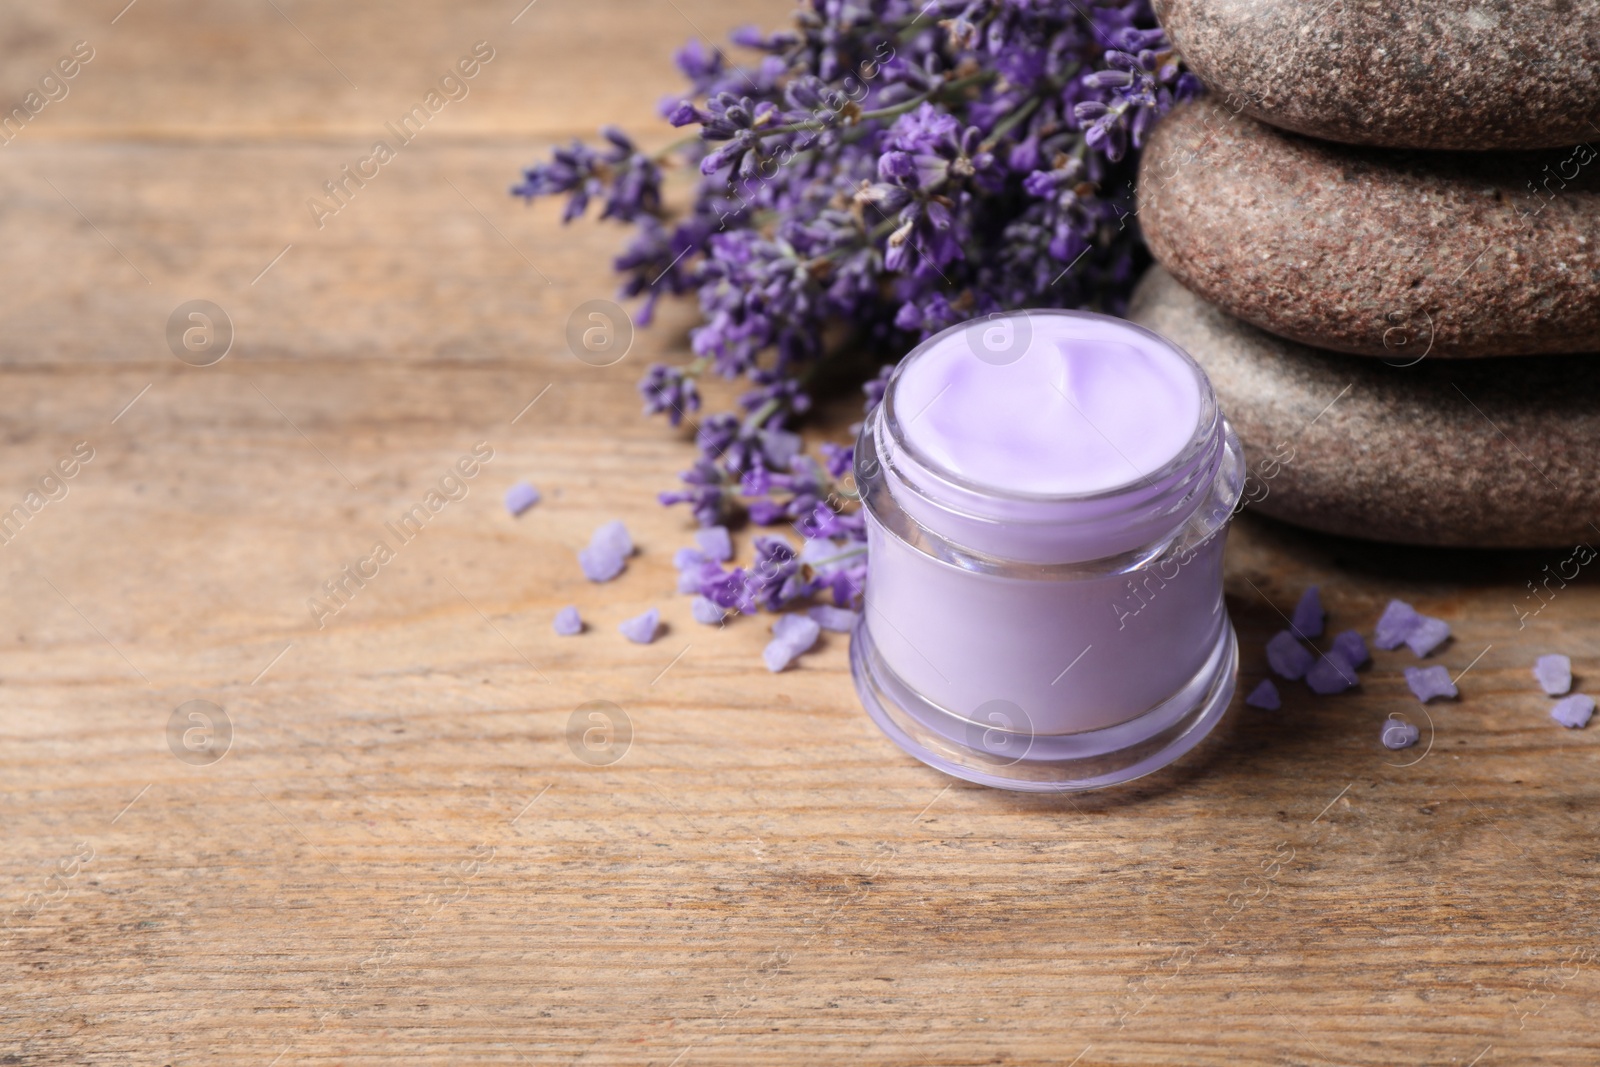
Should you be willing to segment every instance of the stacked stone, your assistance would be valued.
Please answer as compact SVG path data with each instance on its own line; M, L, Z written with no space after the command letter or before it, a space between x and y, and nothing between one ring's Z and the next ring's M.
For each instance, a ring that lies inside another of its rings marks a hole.
M1600 0L1316 0L1154 0L1162 25L1212 94L1175 110L1153 133L1140 166L1138 219L1157 262L1135 296L1129 317L1177 341L1205 365L1252 464L1255 508L1282 519L1333 533L1419 544L1500 547L1566 546L1600 539L1600 155Z

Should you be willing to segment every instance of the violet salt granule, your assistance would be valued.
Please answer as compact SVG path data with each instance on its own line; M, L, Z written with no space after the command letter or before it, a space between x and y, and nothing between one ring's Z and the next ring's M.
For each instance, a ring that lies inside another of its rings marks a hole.
M774 638L763 651L763 659L769 670L775 673L781 671L801 654L813 647L821 632L820 624L807 616L798 614L783 614L773 625Z
M1589 721L1595 709L1595 701L1589 696L1582 694L1573 694L1558 701L1551 709L1550 716L1557 722L1566 727L1573 729L1583 728Z
M698 529L694 535L697 545L707 558L724 562L731 560L733 556L733 546L727 528L722 526L712 526Z
M1294 610L1291 622L1291 628L1296 636L1305 639L1315 638L1321 635L1323 630L1325 614L1321 604L1319 587L1314 585L1307 588Z
M620 574L624 568L624 557L603 546L597 547L592 545L579 551L578 558L583 573L590 580L596 582L606 582Z
M658 609L650 608L645 612L620 623L618 629L630 641L642 644L648 644L654 641L658 631L660 615Z
M859 613L843 608L827 605L818 605L809 609L807 615L819 624L821 628L832 632L851 633L859 619Z
M1318 658L1305 673L1305 681L1312 691L1320 695L1330 695L1345 691L1355 686L1358 681L1355 668L1341 652L1334 648Z
M1288 680L1295 680L1304 676L1313 659L1312 653L1305 649L1290 631L1284 630L1275 635L1266 645L1266 653L1269 665L1273 671Z
M716 625L723 622L725 613L723 608L704 596L695 596L691 603L691 611L695 620L703 624Z
M586 577L595 582L610 581L623 571L627 557L632 554L634 546L621 520L613 520L597 528L592 535L588 546L578 553L580 566Z
M1538 657L1533 669L1534 676L1546 694L1552 696L1561 696L1570 690L1572 681L1570 657L1559 654L1549 654Z
M1408 648L1419 657L1425 657L1437 648L1450 636L1451 628L1445 621L1436 618L1418 615L1415 624L1404 640Z
M1381 737L1382 742L1385 747L1392 750L1400 750L1413 746L1419 740L1420 730L1416 725L1392 718L1385 720Z
M1377 623L1375 628L1374 643L1378 648L1388 650L1396 648L1406 640L1416 626L1421 617L1411 605L1396 599L1389 602Z
M1266 710L1279 710L1281 706L1281 700L1277 688L1271 679L1263 679L1251 692L1245 699L1246 705Z
M1436 697L1445 697L1454 698L1458 696L1458 689L1451 679L1448 671L1444 666L1437 665L1423 668L1407 667L1404 672L1408 686L1420 702L1425 703Z
M635 547L625 526L621 520L613 520L598 527L591 536L591 546L603 545L616 554L624 558L632 555Z
M1370 659L1370 654L1362 636L1357 630L1346 630L1335 636L1332 643L1332 650L1338 652L1354 667L1358 668Z
M565 606L556 613L553 622L553 629L558 635L567 636L575 635L581 632L584 626L578 610L575 606Z
M504 505L511 516L518 516L540 501L541 495L538 489L526 482L517 482L504 493Z

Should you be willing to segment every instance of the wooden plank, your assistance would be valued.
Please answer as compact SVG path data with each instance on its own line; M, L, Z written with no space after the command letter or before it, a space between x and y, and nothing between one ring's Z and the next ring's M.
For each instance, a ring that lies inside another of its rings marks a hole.
M1245 514L1228 549L1228 603L1242 635L1246 689L1264 674L1261 647L1306 583L1321 582L1335 628L1369 627L1391 594L1453 621L1457 638L1435 658L1462 676L1460 703L1431 705L1432 747L1394 755L1376 743L1389 712L1421 718L1400 674L1411 654L1379 652L1358 693L1320 700L1291 685L1281 714L1236 707L1217 737L1176 767L1119 793L1047 800L956 784L898 754L857 708L840 637L776 678L761 667L762 620L702 628L674 592L670 553L689 540L689 520L652 502L690 457L686 435L638 418L634 379L650 360L681 358L693 308L671 309L615 368L579 364L560 339L572 307L610 292L616 229L558 226L552 204L525 210L502 190L557 132L647 111L673 85L663 49L684 34L673 5L536 5L525 70L482 92L484 135L419 140L319 231L303 205L388 105L362 83L406 89L497 6L280 6L363 84L360 111L317 103L337 80L267 6L138 3L113 28L98 96L87 83L0 155L0 385L6 398L0 500L7 507L80 440L95 457L0 553L0 916L0 1063L530 1063L1205 1064L1576 1063L1595 1059L1595 732L1555 728L1528 672L1539 651L1569 652L1583 687L1600 671L1600 601L1583 575L1520 629L1512 606L1560 553L1483 554L1389 549L1303 534ZM305 605L480 440L494 459L321 628ZM166 351L165 322L178 303L203 297L227 308L235 348L214 367L187 367ZM175 759L165 734L173 709L191 699L217 703L235 730L228 756L204 767ZM568 746L571 713L593 699L625 710L634 741L616 765L588 766ZM625 519L643 548L617 583L584 582L572 557L595 524ZM6 13L0 39L51 56L91 7ZM653 646L623 642L615 623L654 603L668 626ZM518 521L504 515L498 494L518 477L540 484L547 499ZM712 33L751 15L735 4L681 4ZM558 639L548 622L563 603L581 604L591 631ZM543 58L562 66L566 95L540 94ZM855 413L842 401L815 432L839 434Z

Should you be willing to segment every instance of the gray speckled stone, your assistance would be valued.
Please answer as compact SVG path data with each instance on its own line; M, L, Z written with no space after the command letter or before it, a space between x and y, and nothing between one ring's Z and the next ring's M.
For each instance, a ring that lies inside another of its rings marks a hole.
M1408 367L1301 346L1256 329L1196 297L1157 265L1140 282L1127 317L1185 347L1210 374L1225 413L1243 441L1254 476L1246 486L1251 508L1296 524L1346 536L1427 545L1493 547L1569 547L1600 540L1600 356L1554 356L1449 362L1429 359Z
M1540 354L1600 351L1600 149L1587 146L1535 153L1429 153L1357 148L1287 134L1235 113L1217 100L1200 100L1177 108L1154 129L1141 161L1138 184L1139 220L1152 252L1186 287L1257 326L1316 347L1394 358Z
M1395 147L1482 150L1563 146L1600 135L1590 124L1600 110L1600 3L1595 0L1474 0L1470 3L1412 0L1155 0L1156 13L1189 66L1216 92L1243 100L1246 113L1278 127L1330 140Z

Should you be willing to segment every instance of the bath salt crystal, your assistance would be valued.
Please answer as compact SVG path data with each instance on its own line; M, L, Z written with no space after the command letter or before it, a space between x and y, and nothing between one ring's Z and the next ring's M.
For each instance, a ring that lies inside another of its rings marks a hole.
M621 520L613 520L598 527L591 536L590 547L604 546L611 552L625 559L633 554L635 547L625 526Z
M657 608L651 608L645 612L619 624L618 629L627 639L635 643L648 644L654 641L658 630L660 614Z
M1284 630L1275 635L1266 645L1266 653L1269 665L1273 671L1288 680L1295 680L1304 676L1313 659L1312 654L1302 646L1290 631Z
M1334 649L1319 657L1305 674L1305 681L1312 691L1320 695L1330 695L1345 691L1355 686L1358 681L1355 668L1338 650Z
M506 491L504 497L504 505L509 513L513 516L518 516L540 501L541 495L537 488L526 482L517 482Z
M1419 615L1415 624L1404 640L1405 645L1418 657L1425 657L1437 648L1450 636L1451 628L1445 621L1436 618Z
M796 614L784 614L771 626L775 637L763 650L763 660L769 670L775 673L782 671L798 656L812 647L820 635L821 627L818 622L804 615Z
M1332 643L1332 649L1342 654L1347 662L1357 669L1370 659L1370 654L1362 636L1357 630L1346 630L1335 636Z
M1315 638L1321 635L1323 630L1325 614L1321 604L1319 587L1314 585L1307 588L1293 612L1291 627L1296 636L1305 639Z
M724 562L731 560L733 556L733 548L728 528L721 526L699 528L694 536L698 545L708 558Z
M819 624L821 628L832 632L851 633L859 619L859 613L847 609L829 605L818 605L809 609L808 616Z
M1551 709L1550 716L1557 722L1566 727L1574 729L1583 728L1589 721L1595 709L1595 701L1589 696L1582 694L1573 694L1558 701Z
M674 555L673 560L674 567L681 572L693 568L697 568L708 560L706 553L699 548L691 547L685 547L677 550Z
M1244 700L1246 705L1266 710L1279 710L1281 706L1281 699L1275 684L1269 679L1263 679Z
M1569 657L1559 654L1548 654L1538 657L1533 669L1534 676L1546 694L1552 696L1560 696L1567 693L1571 687L1571 663Z
M1415 745L1420 737L1420 730L1416 725L1396 719L1385 719L1381 739L1384 746L1392 750L1401 750Z
M1582 728L1588 723L1595 709L1595 701L1589 696L1582 694L1573 694L1558 701L1552 707L1550 715L1553 719L1564 726L1575 729Z
M724 618L724 610L714 602L702 595L694 597L691 606L691 612L696 621L709 625L720 624Z
M797 647L797 653L807 651L816 643L821 631L821 626L817 621L805 615L797 614L784 614L774 622L772 629L775 639L785 641Z
M762 655L763 661L771 673L782 672L801 652L792 643L779 639L774 639L765 646Z
M1395 599L1389 602L1377 623L1375 628L1374 643L1378 648L1388 650L1396 648L1406 640L1421 618L1412 606L1402 601Z
M1432 666L1424 668L1407 667L1404 672L1407 685L1420 702L1425 703L1436 697L1458 697L1458 689L1452 681L1447 669L1442 666Z
M581 632L584 626L577 608L573 606L568 606L559 610L556 614L553 621L553 629L559 635L568 636L575 635Z
M606 582L616 577L624 569L624 557L616 553L608 546L591 545L578 552L578 559L584 575L590 580L596 582Z

